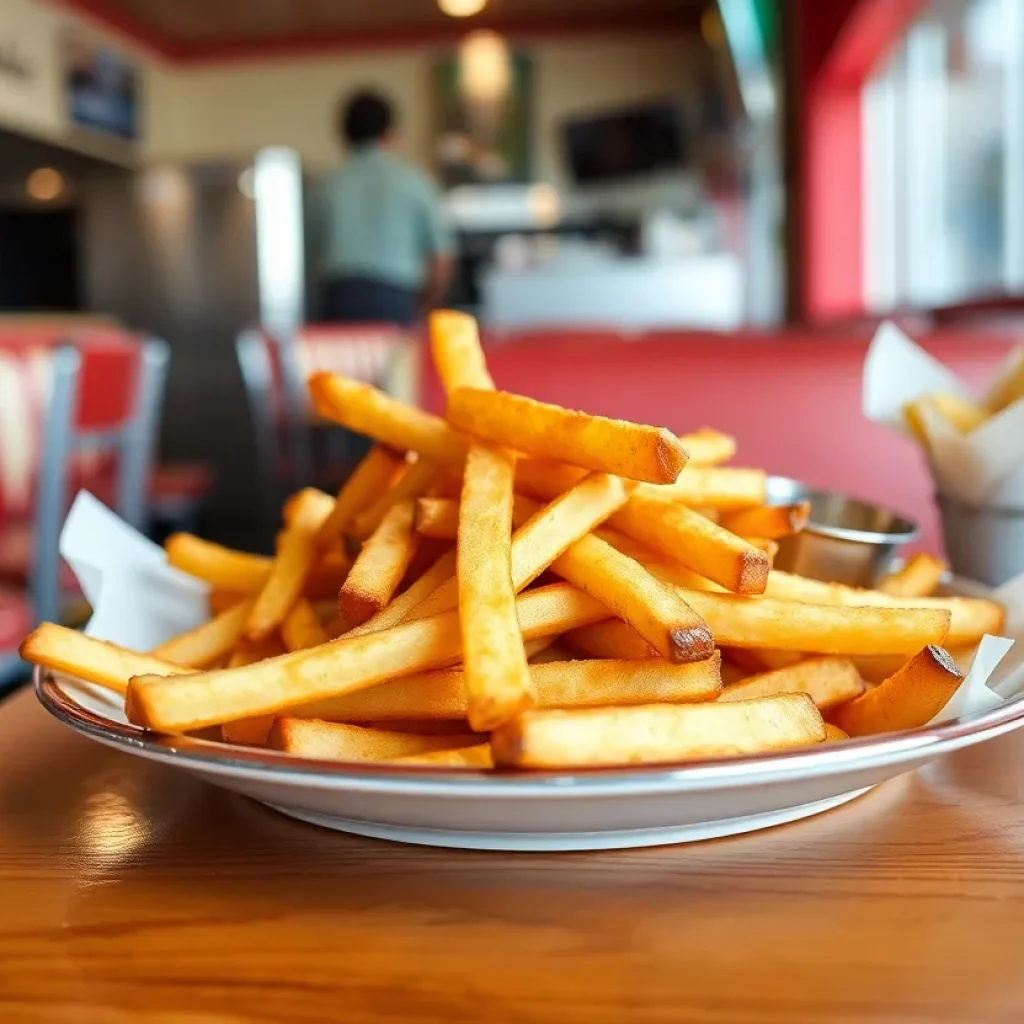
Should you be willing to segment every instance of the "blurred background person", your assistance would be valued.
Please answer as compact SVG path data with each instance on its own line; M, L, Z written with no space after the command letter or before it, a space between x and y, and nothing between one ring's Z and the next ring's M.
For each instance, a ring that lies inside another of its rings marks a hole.
M451 281L453 265L451 237L443 218L436 189L427 175L395 156L395 116L389 100L372 92L360 91L341 103L337 128L348 153L345 165L324 177L315 194L311 214L314 256L319 273L321 312L323 321L352 322L386 321L406 325L443 300Z

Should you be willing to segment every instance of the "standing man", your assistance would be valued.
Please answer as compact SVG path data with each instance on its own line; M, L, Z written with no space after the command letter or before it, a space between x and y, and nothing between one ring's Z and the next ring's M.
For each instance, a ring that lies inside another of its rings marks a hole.
M453 264L451 238L441 216L437 191L427 176L394 156L394 115L389 101L369 91L355 94L340 107L339 134L349 151L347 163L321 181L313 209L312 235L318 242L323 319L336 322L384 321L406 325L442 301L451 281Z

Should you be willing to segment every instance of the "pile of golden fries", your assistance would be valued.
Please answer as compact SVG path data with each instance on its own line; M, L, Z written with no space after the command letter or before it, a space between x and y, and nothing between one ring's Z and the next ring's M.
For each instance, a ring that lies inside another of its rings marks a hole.
M583 414L494 389L471 317L442 311L431 318L431 348L448 400L445 419L414 409L362 383L329 373L315 373L308 382L316 410L376 444L335 497L307 488L287 501L274 558L239 552L180 534L165 545L170 564L210 584L210 621L147 652L134 652L46 623L22 645L23 658L123 694L128 720L148 729L173 734L218 727L225 743L263 746L311 758L479 768L553 769L671 762L778 751L925 725L962 683L956 663L939 645L967 649L1001 628L1005 611L991 600L934 596L945 566L922 554L871 591L824 583L772 570L776 542L807 523L807 505L768 506L764 471L723 466L736 451L732 438L707 428L681 438L664 429Z

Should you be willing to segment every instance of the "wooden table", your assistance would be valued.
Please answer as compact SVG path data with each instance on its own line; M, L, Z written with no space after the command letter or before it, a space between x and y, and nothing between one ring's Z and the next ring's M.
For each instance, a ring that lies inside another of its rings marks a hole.
M826 816L756 835L697 845L594 854L516 855L456 852L407 847L316 830L176 773L91 744L49 719L28 692L0 704L0 1021L107 1022L377 1022L699 1022L703 1024L850 1024L861 1021L986 1024L1024 1021L1024 733L993 742L900 780Z

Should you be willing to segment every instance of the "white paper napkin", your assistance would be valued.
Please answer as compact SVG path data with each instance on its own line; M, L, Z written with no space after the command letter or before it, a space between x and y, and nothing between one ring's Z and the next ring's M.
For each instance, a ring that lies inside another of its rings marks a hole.
M922 423L929 442L928 458L939 493L975 506L991 505L1024 509L1024 402L1016 402L965 436L949 426L942 417L925 412ZM969 391L958 378L891 323L880 325L870 346L864 369L862 399L864 416L900 434L909 435L903 411L908 402L940 391L969 399ZM990 392L996 389L1019 357L1011 354L991 385Z

